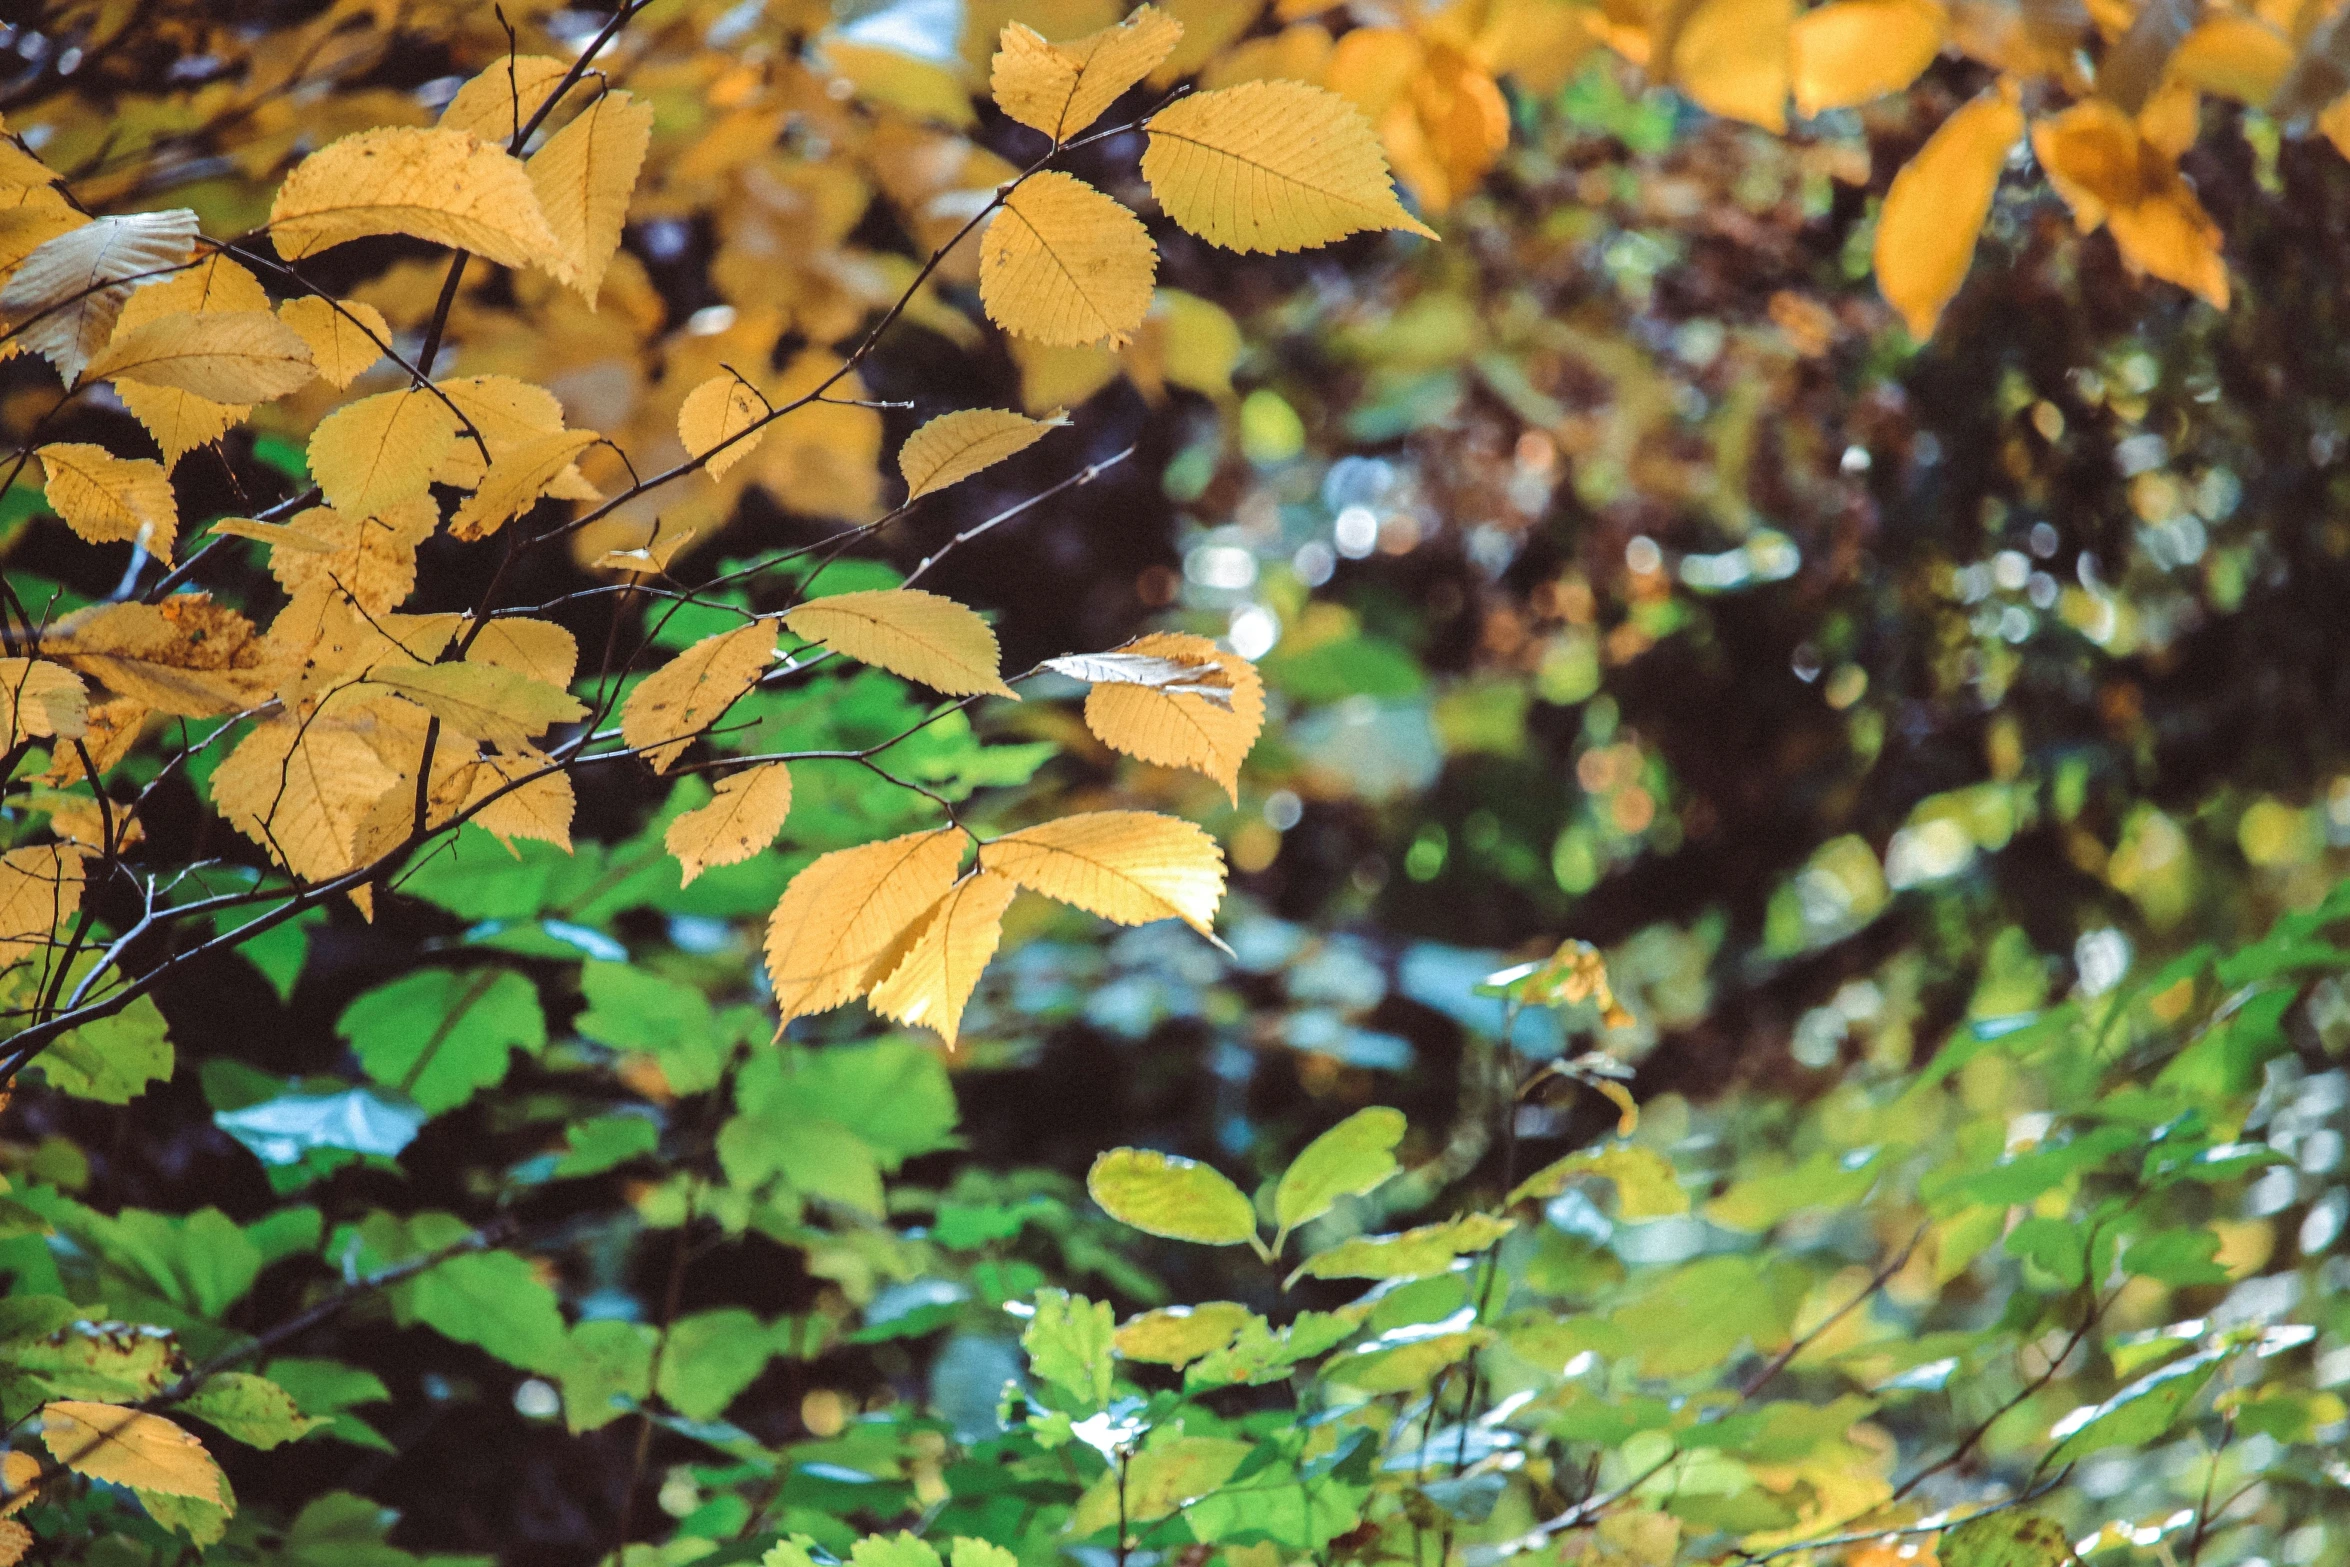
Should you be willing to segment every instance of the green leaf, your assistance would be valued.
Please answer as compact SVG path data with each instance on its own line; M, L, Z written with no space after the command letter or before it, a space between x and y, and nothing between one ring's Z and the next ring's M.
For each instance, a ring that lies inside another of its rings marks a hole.
M299 1438L330 1422L305 1416L288 1390L260 1375L231 1371L214 1376L181 1407L240 1442L265 1450Z
M518 972L486 967L462 972L444 969L422 969L362 995L343 1011L336 1031L350 1043L368 1076L409 1096L430 1114L466 1104L477 1091L504 1080L513 1049L537 1054L546 1043L545 1023L534 985Z
M858 1542L849 1555L850 1567L942 1567L936 1549L908 1531L893 1536L870 1536Z
M2059 1567L2073 1560L2073 1548L2063 1526L2053 1519L2016 1509L1970 1518L1943 1533L1934 1551L1943 1567Z
M699 989L624 963L592 961L582 966L582 989L590 1005L575 1021L574 1027L584 1037L621 1049L655 1055L672 1090L681 1094L705 1091L720 1081L729 1041L723 1034L708 999Z
M906 1159L957 1147L958 1113L953 1089L937 1053L917 1041L898 1037L869 1044L821 1049L764 1050L753 1054L738 1073L737 1107L786 1131L798 1121L824 1119L847 1129L871 1150L885 1172L895 1172Z
M957 1536L952 1542L949 1561L952 1567L1019 1567L1018 1558L1009 1550L983 1540Z
M390 1392L375 1374L325 1359L283 1358L268 1362L262 1373L289 1393L304 1414L323 1418L325 1436L384 1452L396 1450L376 1429L347 1411L355 1405L388 1402Z
M1402 1233L1351 1239L1309 1258L1293 1275L1326 1278L1413 1279L1445 1272L1457 1256L1484 1251L1515 1227L1514 1220L1472 1213L1449 1222L1420 1227Z
M126 1104L143 1093L149 1083L170 1078L174 1065L174 1053L163 1016L151 998L141 995L117 1014L82 1025L60 1036L37 1060L49 1085L65 1094L112 1104Z
M556 1162L553 1173L558 1178L581 1177L600 1173L653 1150L658 1143L659 1127L646 1115L616 1114L596 1117L571 1125L566 1132L566 1151Z
M1705 1206L1705 1219L1724 1228L1753 1234L1767 1231L1789 1216L1805 1209L1848 1207L1865 1195L1877 1178L1880 1159L1874 1150L1856 1150L1843 1153L1823 1148L1798 1165L1743 1179Z
M566 1352L567 1332L554 1293L525 1258L506 1250L463 1253L434 1266L407 1285L406 1315L460 1342L474 1344L499 1359L528 1371L560 1372Z
M1683 1215L1689 1211L1689 1198L1668 1158L1651 1147L1627 1144L1570 1154L1533 1174L1512 1191L1505 1206L1514 1206L1523 1200L1547 1201L1563 1193L1571 1181L1586 1176L1605 1178L1615 1184L1619 1217L1634 1221Z
M567 1426L575 1434L595 1430L621 1416L629 1404L645 1399L650 1389L655 1330L648 1325L613 1319L582 1321L571 1330L568 1351L558 1376Z
M661 1360L657 1389L663 1399L687 1419L715 1420L735 1398L759 1376L774 1353L774 1338L769 1328L750 1312L740 1308L725 1308L685 1317L672 1324Z
M1309 1143L1283 1174L1274 1193L1274 1215L1284 1237L1289 1231L1330 1211L1342 1197L1365 1195L1395 1174L1398 1167L1394 1154L1406 1131L1406 1119L1400 1110L1376 1106L1356 1112Z
M1223 1486L1255 1450L1253 1443L1236 1439L1182 1435L1156 1441L1130 1459L1123 1482L1125 1516L1130 1524L1151 1522L1171 1514ZM1120 1517L1120 1476L1115 1468L1102 1473L1079 1501L1067 1529L1079 1539L1115 1525Z
M1211 1168L1185 1158L1142 1149L1120 1148L1103 1153L1092 1166L1086 1183L1093 1198L1114 1219L1152 1235L1216 1246L1239 1244L1256 1240L1256 1215L1247 1197L1228 1179Z
M1097 1412L1109 1402L1113 1373L1111 1353L1116 1326L1112 1306L1049 1288L1034 1293L1034 1313L1021 1338L1035 1376L1067 1392L1077 1405L1068 1412L1083 1415Z
M2078 1408L2055 1422L2049 1438L2059 1444L2047 1461L2051 1464L2068 1464L2092 1452L2117 1446L2146 1447L2168 1431L2232 1351L2222 1348L2206 1350L2171 1363L2132 1381L2102 1403Z
M2122 1252L2121 1263L2125 1272L2177 1287L2225 1283L2229 1278L2228 1270L2216 1261L2221 1239L2215 1231L2203 1228L2166 1230L2132 1237Z

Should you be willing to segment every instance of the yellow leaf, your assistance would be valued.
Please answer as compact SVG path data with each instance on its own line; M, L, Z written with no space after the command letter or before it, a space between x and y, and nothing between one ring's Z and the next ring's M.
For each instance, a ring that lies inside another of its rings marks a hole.
M117 458L99 446L83 443L52 443L35 451L44 468L48 504L81 538L94 543L137 541L166 564L171 560L178 524L176 500L166 471L154 460Z
M1948 32L1948 14L1939 0L1834 0L1795 17L1790 37L1793 90L1798 112L1807 118L1837 108L1851 107L1908 87L1939 54Z
M1219 246L1240 251L1281 252L1321 246L1365 230L1399 229L1433 239L1437 236L1400 206L1373 129L1355 106L1336 94L1304 83L1277 80L1252 82L1179 100L1153 117L1141 171L1170 217L1184 229Z
M426 494L437 466L459 439L459 424L447 405L428 391L412 389L380 393L354 402L325 417L312 432L307 452L309 472L331 506L349 515L373 516Z
M256 726L216 768L209 783L212 801L222 817L296 875L315 882L332 879L365 863L360 832L379 802L413 802L413 758L425 717L419 710L381 698L374 703L338 692L306 719L280 715ZM388 708L405 707L415 734ZM406 767L387 760L386 753L409 758Z
M514 517L529 510L571 466L576 455L600 438L593 431L563 431L540 436L498 457L490 465L478 491L462 503L451 520L450 531L458 539L473 540L493 535Z
M114 698L90 706L80 747L58 747L52 754L51 767L40 777L58 787L69 787L89 774L82 764L81 753L86 750L95 773L101 777L126 757L140 737L151 710L144 703L128 698Z
M1001 916L1019 889L1014 881L982 868L956 883L924 917L921 928L903 958L872 988L866 1000L875 1011L904 1025L932 1027L950 1049L957 1041L961 1017L980 976L1001 941Z
M570 851L570 827L577 807L570 775L534 749L510 755L486 753L463 757L443 748L451 763L446 769L436 755L433 804L435 824L455 818L462 811L472 811L471 821L504 840L522 839L549 842Z
M892 968L917 933L916 925L954 883L967 840L960 829L940 828L821 855L793 878L770 918L765 954L781 1020L828 1010L860 995Z
M1118 202L1071 175L1046 171L1022 182L987 228L981 244L980 283L982 302L990 318L1009 331L1050 344L1073 346L1107 339L1113 348L1125 342L1141 324L1149 308L1158 252L1139 220Z
M79 849L54 845L35 845L16 849L0 856L0 966L12 964L49 944L53 930L78 912L84 887L83 857Z
M1896 176L1884 202L1875 239L1874 261L1881 290L1920 342L1930 337L1942 310L1963 282L2009 152L2025 129L2020 110L2003 89L1995 86L1952 113Z
M420 706L459 733L509 752L525 749L552 724L576 721L588 712L584 704L557 687L492 663L467 661L426 665L385 664L368 677Z
M577 642L571 632L556 623L531 618L510 616L491 619L474 640L466 657L472 662L493 664L516 671L561 689L571 685L577 663Z
M621 711L621 729L626 744L645 753L657 772L665 772L698 736L744 694L772 662L776 637L774 623L761 620L701 640L686 649L632 690Z
M95 679L121 697L134 699L160 712L183 717L219 716L250 709L267 701L276 684L267 649L246 617L202 594L178 594L152 606L135 602L100 605L65 616L43 635L43 652Z
M113 343L119 343L135 329L174 313L205 314L272 310L272 300L248 270L218 252L163 281L143 286L129 296L115 325ZM166 468L173 467L186 453L214 441L251 412L249 404L220 401L173 387L126 380L115 383L115 394L162 448Z
M976 612L952 599L913 588L845 593L812 600L784 614L784 623L794 634L950 695L985 693L1016 696L1000 677L998 644L992 630Z
M1152 813L1115 811L1073 815L994 839L981 849L980 864L1037 892L1123 924L1137 925L1169 917L1179 918L1213 941L1212 919L1225 885L1223 854L1205 832L1190 822Z
M443 109L437 123L441 129L469 132L483 141L503 148L511 143L520 125L532 119L568 74L569 64L559 59L534 55L511 55L499 59L463 85Z
M755 450L765 434L764 429L744 435L772 412L767 402L752 386L731 373L707 378L690 391L679 409L678 434L690 457L698 458L711 453L704 469L714 481Z
M1789 89L1789 42L1794 0L1699 0L1673 38L1672 81L1698 104L1716 114L1746 121L1783 134L1785 127L1785 103Z
M306 341L319 376L339 389L345 387L384 357L384 346L392 341L391 327L373 306L357 301L339 301L320 296L307 296L286 301L279 308L279 317Z
M48 1403L42 1411L42 1438L57 1460L81 1474L148 1492L217 1502L222 1494L222 1474L199 1440L164 1417L101 1403L60 1400Z
M280 255L291 262L369 235L402 234L474 253L504 266L555 265L562 256L522 162L466 132L435 128L385 127L349 134L298 163L280 188L271 207L270 232Z
M432 481L468 490L480 487L486 475L487 465L538 438L564 429L563 404L548 389L505 375L451 377L439 383L441 393L472 425L472 433L461 433L434 469ZM568 470L548 490L560 498L598 499L598 491L574 470Z
M1083 709L1088 728L1108 746L1156 765L1194 769L1222 784L1237 804L1237 777L1242 762L1262 729L1264 714L1263 682L1252 664L1202 637L1162 632L1128 643L1120 652L1197 668L1227 687L1220 702L1208 696L1129 681L1096 681Z
M153 281L188 261L197 233L197 215L187 208L168 211L101 217L51 238L29 253L0 293L0 314L15 325L13 342L48 359L69 386L79 379L88 358L109 340L126 300L140 284Z
M88 717L88 693L79 677L59 663L18 657L0 658L0 713L5 713L8 736L5 744L12 748L24 740L43 737L80 738L86 732Z
M1059 143L1089 127L1120 96L1155 69L1173 49L1183 31L1180 22L1145 3L1118 24L1064 44L1054 45L1033 29L1016 22L1004 28L991 71L991 92L998 106L1012 118Z
M1164 8L1184 28L1175 50L1149 75L1149 86L1164 89L1197 72L1247 32L1265 8L1265 0L1168 0Z
M179 390L222 403L251 404L274 400L308 383L315 374L309 349L302 337L267 310L167 315L119 334L85 368L90 379L129 380Z
M1008 410L967 408L935 417L916 430L902 445L898 460L910 501L945 488L1009 458L1069 421L1060 413L1038 421Z
M767 848L781 828L791 807L792 783L786 764L777 761L734 773L717 782L711 802L679 815L664 834L665 848L680 861L683 883L690 884L705 868L745 861Z
M2188 288L2222 310L2229 301L2229 284L2221 251L2222 235L2179 172L2171 156L2147 140L2139 123L2103 99L2090 99L2034 125L2033 146L2054 187L2066 199L2082 232L2107 225L2128 265Z
M287 706L299 708L385 664L417 665L434 662L453 639L462 619L456 615L371 614L331 587L305 591L290 602L271 625L267 638L279 677L278 696Z
M36 1540L28 1528L12 1519L0 1521L0 1567L14 1567L29 1551Z
M605 272L619 246L623 223L649 141L654 117L651 105L616 89L600 96L529 159L526 167L545 219L557 242L559 263L550 269L554 277L573 286L593 308Z
M29 1452L12 1449L0 1456L0 1518L12 1515L33 1501L35 1483L40 1477L43 1467L39 1459Z
M270 571L289 594L339 589L370 614L387 612L406 600L415 587L417 549L438 524L438 512L429 496L418 496L389 508L379 517L354 518L328 507L312 508L296 515L272 544ZM221 524L214 531L231 531Z

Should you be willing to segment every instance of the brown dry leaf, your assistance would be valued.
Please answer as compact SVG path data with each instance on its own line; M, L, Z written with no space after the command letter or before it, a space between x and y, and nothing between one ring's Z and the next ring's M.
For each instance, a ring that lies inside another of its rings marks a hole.
M933 1028L950 1049L956 1044L962 1015L985 967L1001 943L1001 917L1020 888L1016 882L983 868L957 882L923 919L920 930L904 956L870 991L866 1000L876 1012L903 1024Z
M1265 708L1262 680L1251 663L1201 637L1175 633L1145 635L1119 651L1217 672L1230 689L1223 703L1201 695L1124 682L1095 682L1083 710L1088 728L1108 746L1156 765L1194 769L1224 785L1236 805L1238 773L1242 762L1262 730Z
M343 137L305 158L288 176L273 201L269 228L279 254L291 262L369 235L401 234L467 251L508 267L560 265L563 254L521 161L465 132L438 128L382 127Z
M717 782L711 802L677 816L665 833L664 846L680 861L683 883L690 884L705 868L738 863L759 853L772 842L788 816L793 786L786 764L775 761L732 774Z
M690 646L636 687L622 706L621 723L623 738L630 747L643 751L657 772L665 772L699 735L744 694L772 662L777 632L772 622L761 620L702 640Z
M998 644L992 630L977 613L955 600L916 589L890 589L839 594L812 600L784 614L784 624L796 635L950 695L990 694L1017 697L1000 677Z
M483 141L501 147L509 145L521 125L531 120L568 75L570 66L562 60L538 55L509 55L501 58L462 85L444 108L436 124L442 129L469 132Z
M12 964L49 944L55 927L78 913L84 886L83 854L77 846L35 845L12 850L0 857L0 966Z
M623 223L649 141L654 118L652 107L625 91L613 90L596 99L527 161L528 175L558 246L559 264L550 268L551 275L577 289L592 308L596 302L603 278L620 242Z
M492 664L514 670L562 690L570 687L577 664L577 640L569 630L551 622L532 618L511 616L491 619L474 639L466 655L470 662Z
M52 443L36 450L45 474L45 495L51 507L83 539L95 543L134 541L167 564L171 561L178 525L176 499L166 470L154 460L120 458L95 445L83 443Z
M108 342L126 300L140 283L162 277L189 260L197 233L197 214L186 209L97 218L47 240L27 255L0 293L0 312L14 328L14 343L46 357L69 386L78 380L89 357Z
M311 508L294 516L282 537L271 540L270 572L290 595L335 589L348 594L367 612L381 614L406 601L415 587L417 550L438 524L438 512L426 494L392 506L375 518L352 518L330 507Z
M1052 44L1032 28L1016 22L1004 28L991 71L991 94L1004 113L1059 143L1085 130L1123 94L1158 67L1174 48L1183 31L1181 23L1147 3L1115 25L1064 44Z
M1214 941L1212 921L1225 886L1223 853L1206 833L1188 821L1153 813L1116 811L1073 815L1010 834L983 845L979 863L1033 890L1122 924L1136 925L1174 916Z
M959 829L939 828L821 855L791 880L771 917L764 951L782 1021L830 1009L862 994L891 969L917 933L918 923L953 884L968 840Z
M1713 113L1753 123L1777 134L1786 131L1785 107L1790 85L1790 31L1794 18L1793 0L1698 0L1672 38L1671 79L1690 98Z
M88 693L79 677L59 663L18 657L0 658L0 713L5 713L9 748L29 739L48 737L75 739L85 735L88 718Z
M184 717L213 717L245 711L266 703L278 683L269 650L245 616L200 594L175 594L156 605L129 603L99 605L64 617L43 635L43 652L95 679L119 697L132 699L162 713Z
M310 473L332 507L349 515L374 516L426 494L436 468L459 441L459 424L447 405L428 391L411 389L381 393L355 401L321 420L311 435L307 457Z
M1947 38L1950 17L1939 0L1833 0L1796 16L1791 33L1792 85L1798 112L1807 118L1834 109L1855 106L1906 88L1933 62Z
M287 301L279 307L279 318L308 344L318 376L341 390L384 357L384 345L392 341L392 330L378 309L362 302L307 296Z
M222 1472L197 1438L164 1417L102 1403L58 1399L42 1408L41 1437L53 1455L75 1472L147 1492L218 1502L222 1495Z
M1930 337L1942 310L1963 281L2011 148L2024 132L2023 116L2006 88L1994 86L1951 114L1896 176L1884 202L1875 239L1874 261L1880 288L1919 342Z
M1075 177L1055 171L1034 175L1021 183L989 225L981 241L981 300L990 318L1013 333L1049 344L1075 346L1106 340L1112 348L1124 344L1142 323L1150 305L1158 251L1139 220L1118 202Z
M906 439L898 455L899 468L908 488L908 502L961 481L1029 447L1051 430L1068 425L1066 414L1058 411L1041 420L1001 409L964 409L931 418Z
M1141 170L1169 217L1188 231L1214 244L1238 251L1279 252L1318 247L1366 230L1399 229L1433 239L1436 235L1401 207L1373 128L1354 105L1333 92L1304 83L1278 80L1252 82L1179 100L1152 117Z
M304 338L267 309L169 314L119 332L86 366L86 378L132 381L182 391L220 404L249 405L275 400L307 384L316 375L311 353Z
M737 375L724 374L705 380L690 391L679 409L678 434L690 457L698 458L712 453L704 469L713 480L719 479L731 466L752 454L765 435L764 429L737 440L772 413L766 399Z
M593 431L560 430L534 438L498 456L490 465L477 492L462 503L450 521L451 535L462 540L476 540L497 533L507 522L529 510L569 470L578 454L601 438Z

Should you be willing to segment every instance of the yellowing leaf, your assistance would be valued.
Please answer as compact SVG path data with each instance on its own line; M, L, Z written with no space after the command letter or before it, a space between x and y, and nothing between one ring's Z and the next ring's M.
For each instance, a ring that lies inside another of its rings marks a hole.
M766 400L750 385L732 373L709 378L692 389L680 407L677 432L689 455L698 458L711 453L704 469L713 480L720 478L726 470L754 452L765 434L764 428L747 436L743 435L772 412Z
M1016 22L1004 28L991 71L991 92L998 106L1012 118L1049 136L1056 144L1086 129L1119 97L1155 69L1173 49L1183 30L1179 21L1145 3L1118 24L1064 44L1054 45L1033 29Z
M571 722L587 715L586 706L561 689L496 664L468 662L421 665L388 664L373 671L369 678L419 705L458 732L510 752L523 749L554 723Z
M1317 247L1365 230L1399 229L1433 239L1437 236L1402 208L1390 182L1388 166L1371 126L1354 104L1324 89L1291 80L1255 81L1179 100L1153 117L1141 171L1170 217L1183 228L1217 245L1240 251L1280 252Z
M776 644L773 622L754 621L735 630L714 635L690 646L635 688L621 708L622 736L630 747L644 751L657 772L665 772L700 733L719 718L770 665Z
M121 697L133 699L160 712L185 717L207 717L239 712L265 703L276 684L266 648L245 616L200 594L178 594L155 606L132 602L96 606L64 617L43 635L43 652L97 680Z
M435 469L459 438L459 425L447 405L427 391L410 389L382 393L355 401L324 418L313 431L307 453L309 471L332 507L349 515L373 516L426 494Z
M83 443L53 443L35 451L44 469L46 498L53 509L80 537L94 543L137 541L166 564L171 560L178 524L176 499L164 468L154 460L117 458L101 447Z
M513 55L502 57L461 86L442 111L437 124L441 129L470 132L484 142L503 147L510 144L520 126L533 118L569 73L569 64L559 59L535 55Z
M353 518L328 507L312 508L296 515L272 542L270 570L289 594L298 596L307 591L341 591L371 615L389 611L407 599L415 586L417 549L439 523L438 512L429 496L418 496L390 508L377 518ZM232 531L224 524L216 526L215 532Z
M551 270L558 280L575 287L592 308L606 270L618 248L630 198L649 143L654 116L651 106L624 91L613 90L596 99L527 161L526 167L545 219L557 242L559 262Z
M1155 1151L1121 1147L1103 1152L1088 1170L1087 1191L1104 1210L1120 1222L1150 1234L1208 1245L1233 1245L1255 1240L1257 1232L1256 1214L1247 1197L1221 1172L1192 1160Z
M1008 331L1049 344L1072 346L1107 340L1113 348L1124 343L1142 323L1150 305L1157 250L1139 220L1118 202L1073 176L1049 171L1024 180L991 222L981 241L980 294L988 316Z
M41 1410L43 1440L57 1460L79 1473L147 1492L219 1502L224 1478L215 1462L195 1436L163 1417L102 1403L56 1400Z
M286 301L279 308L279 317L307 343L317 374L336 388L344 388L384 357L383 345L391 342L392 330L379 311L364 302L334 300L319 296L307 296Z
M57 663L18 657L0 658L0 713L6 714L7 746L12 747L27 739L46 737L78 738L86 732L89 696L81 680L69 669Z
M1000 677L998 644L991 628L971 609L952 599L913 588L845 593L812 600L784 614L784 623L794 634L950 695L985 693L1016 696Z
M1096 682L1083 709L1088 728L1110 747L1158 765L1194 769L1223 784L1236 803L1238 769L1264 725L1263 683L1252 664L1236 654L1220 651L1204 637L1162 632L1139 639L1120 651L1188 666L1224 684L1223 701L1193 692L1129 682Z
M1225 885L1223 854L1207 834L1191 822L1152 813L1116 811L1074 815L1006 835L984 845L981 864L1037 892L1123 924L1137 925L1169 917L1180 918L1213 941L1212 921Z
M291 262L368 235L402 234L467 251L508 267L557 263L562 255L522 163L466 132L436 128L384 127L344 136L300 162L281 186L271 208L270 231L279 254Z
M1018 453L1068 421L1061 415L1037 421L1015 412L996 409L964 409L934 417L914 432L901 447L898 460L910 501L952 485Z
M707 867L743 862L767 848L787 819L793 787L786 764L776 761L727 776L716 785L712 801L678 816L665 832L664 845L681 863L683 884L689 884Z
M53 930L78 912L84 887L83 859L80 850L47 844L14 849L0 856L0 966L12 964L49 944Z
M139 284L156 280L187 261L197 233L197 215L187 208L168 211L101 217L48 240L32 251L0 291L0 312L14 328L14 343L46 357L69 386L78 380L89 357L107 343L128 297Z
M1785 103L1789 88L1789 35L1794 11L1792 0L1699 0L1672 39L1672 81L1697 103L1716 114L1747 121L1775 132L1785 131Z
M1198 1305L1162 1307L1134 1317L1119 1327L1113 1341L1116 1352L1122 1359L1180 1367L1229 1345L1252 1314L1238 1303L1218 1301Z
M539 436L503 454L490 464L478 491L463 502L451 520L450 531L457 538L471 540L489 536L535 504L571 466L576 455L599 438L594 432L565 430Z
M1919 341L1930 337L1942 310L1963 282L2007 157L2025 127L2020 110L2000 88L1994 86L1950 115L1895 178L1881 210L1873 258L1880 288Z
M552 622L525 617L506 616L490 620L475 638L466 657L472 662L495 664L524 674L558 688L567 688L573 679L577 661L577 641L569 630Z
M1790 36L1793 89L1798 112L1809 118L1832 109L1855 106L1908 87L1939 54L1948 30L1948 14L1939 0L1834 0L1796 16Z
M870 990L867 1000L875 1011L905 1025L931 1027L950 1048L956 1043L962 1015L981 973L1001 942L1001 916L1019 889L1016 882L980 869L955 884L929 913L906 955Z
M85 368L87 378L131 380L179 390L220 403L251 404L274 400L310 382L315 372L307 342L267 309L251 311L180 313L163 316L118 334Z
M830 1009L862 994L895 964L918 932L914 927L954 883L967 840L958 828L942 828L821 855L791 880L771 917L764 951L782 1021Z

